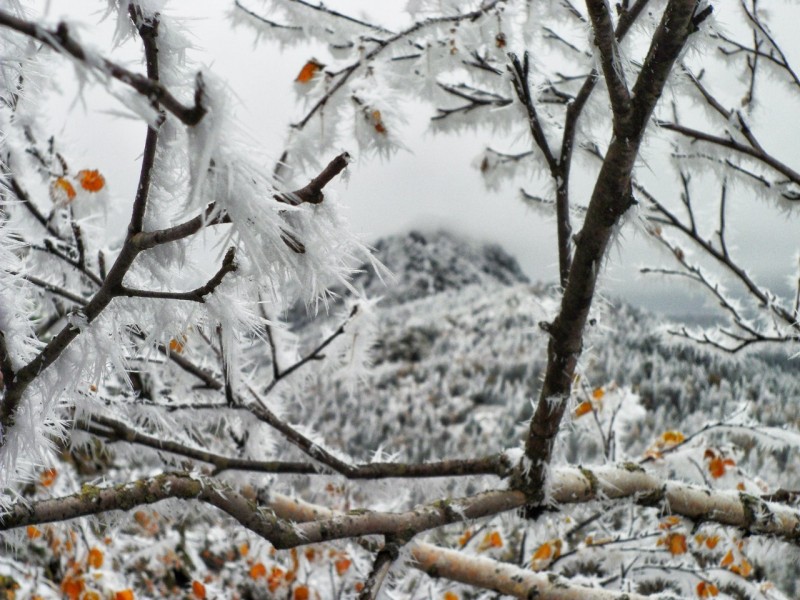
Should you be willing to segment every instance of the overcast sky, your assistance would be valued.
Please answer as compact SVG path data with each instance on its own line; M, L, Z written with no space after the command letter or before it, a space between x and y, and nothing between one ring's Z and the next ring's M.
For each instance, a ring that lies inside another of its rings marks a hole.
M554 221L526 208L519 198L518 188L524 185L531 193L545 193L545 189L527 181L511 182L496 192L487 192L471 161L494 138L487 132L455 136L428 134L427 124L434 107L418 104L408 104L408 125L401 135L408 150L399 152L390 160L357 157L347 182L336 183L354 228L369 239L414 228L432 229L444 227L480 240L497 241L516 257L532 280L554 281L557 275ZM188 18L197 48L192 57L229 81L239 100L238 115L254 142L276 159L280 154L287 138L288 124L303 114L291 85L298 71L311 56L325 60L326 49L302 44L282 52L277 45L264 40L254 46L255 35L243 28L232 31L223 16L232 3L225 0L176 0L170 3L170 13ZM119 108L101 93L88 96L88 104L54 107L54 122L63 119L60 134L83 151L109 176L109 183L118 191L135 190L138 171L136 164L144 134L141 122L114 123L112 116L98 116L96 110ZM797 245L797 220L744 198L731 207L730 224L737 236L731 242L738 253L765 282L785 284ZM610 268L603 280L605 294L621 296L642 305L675 314L697 311L704 302L678 285L638 275L639 266L657 263L660 256L630 227L623 230L622 244L611 253ZM326 4L359 15L366 7L381 23L393 28L403 23L405 1L329 0ZM93 12L97 13L89 21L97 22L105 2L82 0L51 0L51 16L71 15L80 21ZM769 133L779 148L795 145L792 128L781 127ZM85 35L108 41L111 24L104 22ZM772 0L775 11L787 11L787 17L798 14L798 9L778 0ZM777 34L793 35L786 24L798 21L788 18L776 20ZM787 118L796 121L796 106L786 106ZM127 56L136 57L136 48L129 48ZM248 5L257 8L261 3L253 0Z

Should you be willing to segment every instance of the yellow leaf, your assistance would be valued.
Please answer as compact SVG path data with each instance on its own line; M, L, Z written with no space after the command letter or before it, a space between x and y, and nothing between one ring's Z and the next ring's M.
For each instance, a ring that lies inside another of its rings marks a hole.
M685 436L681 432L673 430L670 430L663 433L661 437L662 440L665 445L677 445L685 440Z
M70 182L63 177L59 177L50 184L50 196L53 203L57 205L64 205L68 204L74 200L76 196L76 191Z

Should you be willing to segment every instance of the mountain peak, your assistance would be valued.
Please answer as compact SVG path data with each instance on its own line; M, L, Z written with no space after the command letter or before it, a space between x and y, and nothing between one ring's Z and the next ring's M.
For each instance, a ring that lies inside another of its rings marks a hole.
M364 291L367 296L383 296L382 305L400 304L447 291L456 290L472 285L491 287L506 286L530 282L516 260L498 245L473 241L442 230L427 232L413 229L409 233L390 236L379 239L374 246L376 258L386 266L394 276L384 281L378 276L372 266L366 265L353 279L353 286Z

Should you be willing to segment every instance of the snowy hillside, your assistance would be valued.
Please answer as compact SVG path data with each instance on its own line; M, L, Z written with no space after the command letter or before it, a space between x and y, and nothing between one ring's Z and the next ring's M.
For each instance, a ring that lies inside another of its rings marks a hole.
M547 338L538 323L553 318L557 306L554 294L542 285L530 285L514 259L497 246L481 246L442 232L410 234L382 239L375 246L377 256L395 276L384 282L367 266L355 284L371 296L383 297L378 307L379 332L373 358L374 369L352 395L345 383L320 376L312 382L314 400L304 404L301 421L312 423L327 439L358 458L368 460L377 449L412 460L444 456L461 457L515 446L530 413L546 358ZM800 383L796 376L796 364L788 359L749 354L745 360L675 343L663 330L666 324L657 316L614 300L598 310L586 341L576 403L592 390L626 388L639 397L639 421L615 442L629 456L639 456L664 430L677 429L688 435L711 420L723 419L744 402L751 402L751 413L766 425L800 424ZM565 458L574 463L600 460L599 449L577 436L564 436ZM796 467L783 463L791 482L800 483ZM360 423L381 424L361 428Z

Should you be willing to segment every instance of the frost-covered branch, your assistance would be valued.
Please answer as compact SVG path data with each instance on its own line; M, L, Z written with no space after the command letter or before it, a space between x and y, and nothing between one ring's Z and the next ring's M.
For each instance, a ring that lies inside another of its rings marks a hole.
M721 331L733 345L709 338L706 334L692 335L684 328L678 331L680 335L728 352L735 352L756 343L796 341L798 328L795 311L781 305L769 290L762 288L730 253L726 243L726 221L725 217L727 186L723 183L720 196L719 225L717 232L718 244L706 238L698 231L692 219L692 204L687 188L682 195L689 215L689 223L685 222L642 185L634 181L635 190L648 202L651 213L648 217L654 224L646 229L653 239L668 249L683 270L677 271L660 268L646 268L644 272L687 276L711 293L721 306L730 316L734 325L743 331L742 335ZM677 230L703 251L704 255L712 258L737 280L754 300L758 310L768 313L782 323L786 330L777 335L764 333L742 313L736 302L729 298L719 284L713 281L698 265L689 263L684 251L661 234L660 224Z
M694 140L705 142L721 147L726 148L750 157L770 167L788 179L788 181L796 185L800 185L800 174L790 167L758 146L746 145L729 138L725 138L712 134L678 123L663 121L659 121L658 125L663 128L680 134ZM800 199L792 193L783 192L782 196L789 201L796 201Z
M625 69L620 56L611 15L611 10L607 0L587 0L586 4L592 24L594 35L594 43L599 51L599 58L604 78L606 82L616 128L622 120L626 119L631 109L631 98L625 76Z
M516 484L530 495L532 506L541 503L547 465L550 461L554 442L567 406L577 362L582 350L582 338L594 294L600 267L616 224L632 204L631 177L641 141L651 115L662 93L672 67L694 29L693 20L696 4L695 0L672 0L667 6L654 36L633 91L629 116L619 121L618 126L625 124L611 140L595 185L581 232L576 237L576 250L558 315L549 327L548 362L538 404L530 423L525 452L526 468L521 472Z
M0 530L8 530L14 528L68 520L85 516L102 514L111 511L128 510L174 498L204 502L220 509L244 526L266 539L286 535L295 540L290 526L264 511L259 510L253 503L231 488L199 475L178 472L164 474L110 487L84 485L78 493L69 496L44 500L32 503L18 502L9 507L0 517Z
M215 474L225 471L250 471L256 473L291 473L311 475L329 475L319 470L319 465L311 463L246 459L225 456L193 447L158 436L139 431L121 421L98 414L76 422L77 428L112 442L123 442L140 445L213 465ZM405 479L486 475L505 476L510 470L510 462L504 454L474 459L457 459L415 464L404 463L376 462L354 465L345 475L352 480L399 478ZM222 409L227 406L216 404L207 406L187 406L188 411L205 408ZM163 406L168 410L175 410L173 406Z
M202 76L197 74L194 106L185 106L158 81L131 71L107 59L96 55L82 46L71 36L67 23L59 23L55 29L51 30L40 25L14 16L6 11L0 11L0 26L12 29L45 44L57 52L65 54L83 63L90 68L95 68L129 86L148 99L158 102L167 110L187 125L196 125L207 112L202 102L204 90Z
M224 456L176 442L140 432L122 422L98 414L94 414L85 420L78 420L75 424L76 428L106 440L110 443L122 441L147 447L210 464L214 466L213 475L226 471L242 470L257 473L283 473L310 474L318 472L314 466L308 463L280 461L262 461Z
M537 573L527 569L523 569L508 563L477 556L466 556L461 552L436 546L423 542L417 542L411 545L410 552L414 561L413 566L433 577L447 579L498 592L505 595L523 599L534 598L542 600L643 600L652 597L630 592L618 592L572 584L566 579L552 573Z
M325 93L298 122L292 125L297 129L303 129L308 123L350 79L360 68L367 65L387 49L396 43L407 39L419 31L432 26L449 23L457 24L463 21L472 21L486 14L504 0L490 0L476 10L449 16L433 17L417 22L402 31L393 34L387 30L381 31L390 36L385 38L369 38L376 46L368 51L357 61L351 64L335 74L334 81ZM345 18L342 14L338 13L334 16ZM313 6L307 3L303 4L307 6ZM329 10L323 7L319 7L323 10Z
M122 296L131 297L154 298L172 300L181 300L201 303L205 303L205 297L212 293L222 282L225 276L229 273L235 272L238 269L235 261L235 247L228 250L218 271L202 286L186 292L173 292L150 290L133 289L121 284L118 289L118 295Z

